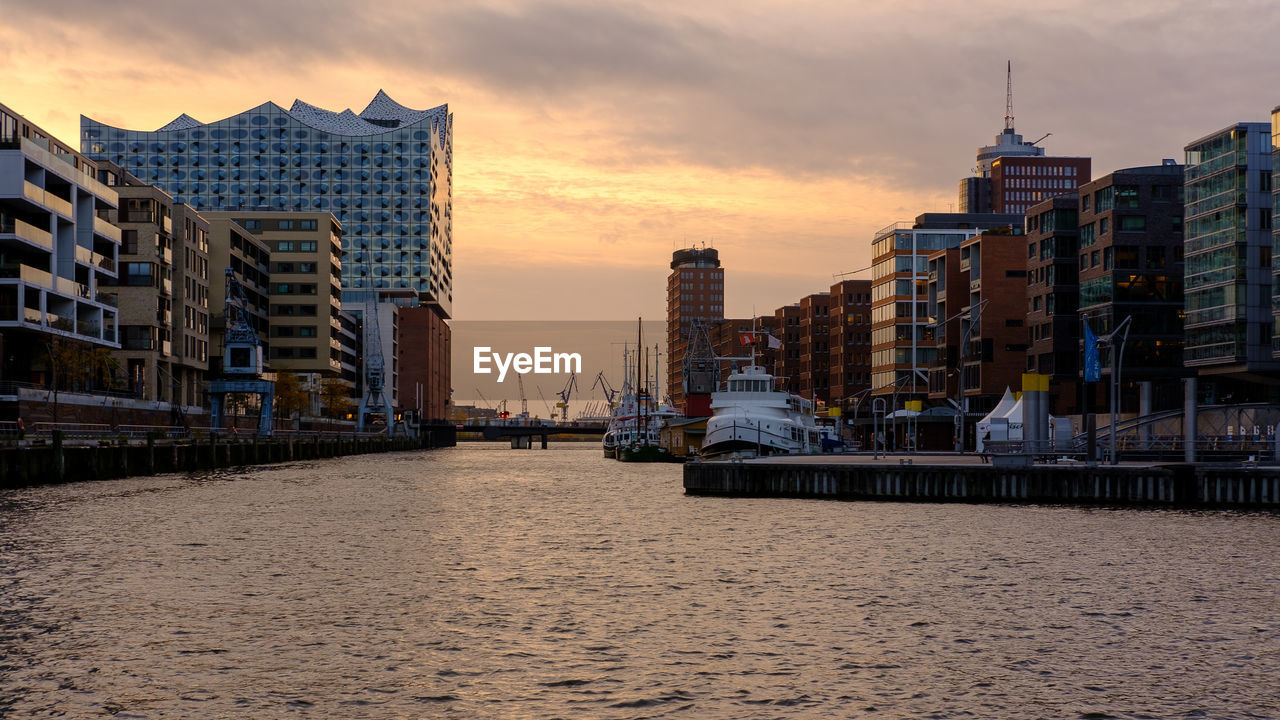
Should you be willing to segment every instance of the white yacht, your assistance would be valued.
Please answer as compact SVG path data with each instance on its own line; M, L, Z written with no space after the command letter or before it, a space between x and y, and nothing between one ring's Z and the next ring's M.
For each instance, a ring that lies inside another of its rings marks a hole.
M700 452L704 458L742 451L761 455L815 453L822 452L825 437L828 445L834 444L834 430L816 424L811 400L774 388L774 378L760 366L750 365L731 373L725 384L725 390L712 393L711 404L713 415L707 422L705 438Z

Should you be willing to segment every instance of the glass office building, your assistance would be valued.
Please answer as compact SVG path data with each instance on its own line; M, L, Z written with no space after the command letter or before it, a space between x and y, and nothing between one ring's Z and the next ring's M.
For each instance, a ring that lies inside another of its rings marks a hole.
M446 318L451 315L451 204L452 118L446 104L427 110L407 109L380 91L362 112L333 112L296 100L288 110L271 102L215 122L202 123L184 114L160 129L148 132L117 128L81 116L82 151L91 158L109 160L198 210L234 210L329 211L342 223L344 251L342 274L345 301L361 302L370 289L405 306L430 305Z
M1280 368L1272 356L1272 211L1271 126L1267 123L1238 123L1186 145L1184 229L1185 265L1185 364L1215 373L1253 373Z

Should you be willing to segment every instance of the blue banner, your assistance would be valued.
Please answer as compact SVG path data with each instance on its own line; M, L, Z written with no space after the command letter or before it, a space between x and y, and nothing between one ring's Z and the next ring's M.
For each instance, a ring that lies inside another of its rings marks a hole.
M1101 367L1098 349L1098 337L1092 332L1085 319L1084 323L1084 382L1098 382L1101 377Z

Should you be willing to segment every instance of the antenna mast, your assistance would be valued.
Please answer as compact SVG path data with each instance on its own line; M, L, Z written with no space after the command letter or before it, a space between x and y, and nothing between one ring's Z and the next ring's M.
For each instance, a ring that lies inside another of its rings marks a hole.
M1005 123L1005 131L1012 133L1014 130L1014 122L1012 92L1011 69L1011 61L1007 61L1007 84L1006 113L1004 117Z

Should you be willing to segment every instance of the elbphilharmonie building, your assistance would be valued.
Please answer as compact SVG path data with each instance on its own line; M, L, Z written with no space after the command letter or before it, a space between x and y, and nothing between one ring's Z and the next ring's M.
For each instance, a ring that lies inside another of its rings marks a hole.
M362 112L333 112L296 100L288 110L272 102L205 124L184 114L155 131L126 130L81 116L82 152L94 159L109 160L198 210L303 210L332 212L344 227L342 278L344 301L360 301L369 289L407 306L428 305L446 318L452 316L451 209L452 116L445 105L426 110L407 109L380 90Z

